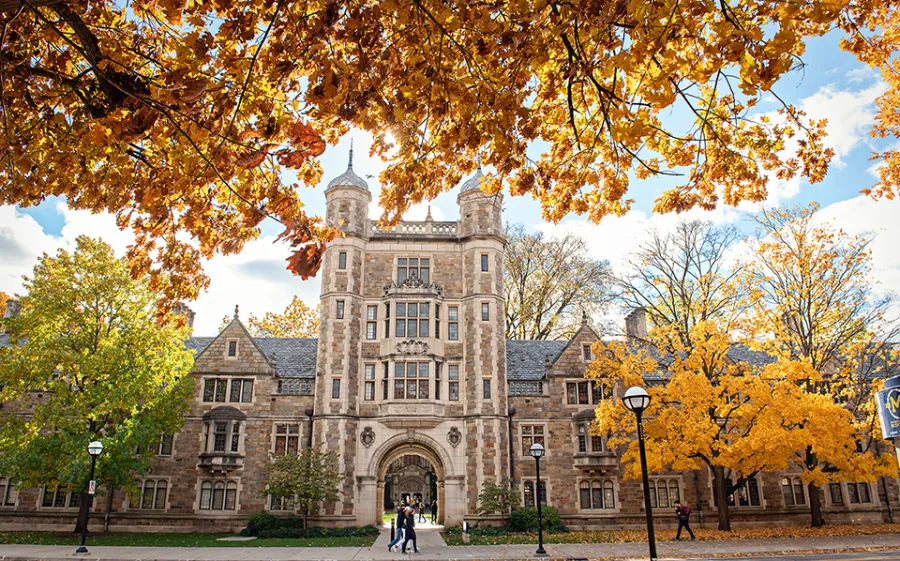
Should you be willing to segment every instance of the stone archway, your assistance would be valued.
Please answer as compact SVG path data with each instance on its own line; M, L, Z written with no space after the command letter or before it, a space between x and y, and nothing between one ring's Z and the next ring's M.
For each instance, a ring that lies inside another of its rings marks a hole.
M461 513L457 516L451 512L449 518L447 506L452 505L464 505L463 486L463 476L455 473L451 458L445 449L430 437L413 431L396 435L378 446L369 463L364 478L375 485L374 493L369 494L369 501L374 501L374 512L369 510L374 516L367 518L366 523L371 520L378 525L383 524L385 489L385 477L390 466L397 460L405 456L419 456L432 465L437 482L438 522L442 524L459 522L455 518L461 518Z

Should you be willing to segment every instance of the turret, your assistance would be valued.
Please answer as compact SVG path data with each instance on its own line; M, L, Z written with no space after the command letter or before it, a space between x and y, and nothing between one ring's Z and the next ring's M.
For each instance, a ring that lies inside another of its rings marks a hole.
M463 182L458 199L460 210L458 233L461 238L493 236L503 237L502 216L502 194L487 194L481 190L481 184L486 179L480 163L475 174L470 178Z
M326 221L331 225L338 226L348 236L367 238L370 234L371 225L368 215L372 196L368 188L367 182L356 174L353 169L353 149L351 144L348 161L348 166L346 171L329 182L325 191L326 203Z

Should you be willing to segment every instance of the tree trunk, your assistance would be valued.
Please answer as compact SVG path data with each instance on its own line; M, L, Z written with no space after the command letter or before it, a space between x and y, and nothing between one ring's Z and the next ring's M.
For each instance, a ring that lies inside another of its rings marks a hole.
M89 503L90 495L86 492L82 492L80 495L80 504L75 528L72 532L78 534L81 532L83 526L87 525L89 512Z
M809 501L811 518L811 527L818 528L823 526L824 522L822 510L821 499L818 486L812 483L807 483L807 493L809 497Z
M303 511L303 525L304 529L308 528L308 522L309 508L308 506L304 506Z
M722 466L713 466L714 484L716 505L718 513L718 529L721 531L731 531L730 523L727 482L725 476L725 468Z

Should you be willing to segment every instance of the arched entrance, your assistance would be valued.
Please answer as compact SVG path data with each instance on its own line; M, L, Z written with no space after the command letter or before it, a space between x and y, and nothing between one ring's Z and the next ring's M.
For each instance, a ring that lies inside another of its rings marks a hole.
M420 442L403 442L392 446L378 461L376 476L377 480L376 507L376 525L382 525L386 508L394 508L406 495L409 501L420 495L423 501L436 498L438 503L438 523L444 524L446 499L445 492L445 480L446 468L440 456L428 446Z

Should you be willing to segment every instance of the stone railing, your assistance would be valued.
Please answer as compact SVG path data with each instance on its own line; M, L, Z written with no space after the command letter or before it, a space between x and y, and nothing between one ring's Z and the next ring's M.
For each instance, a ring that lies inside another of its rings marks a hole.
M376 221L372 221L372 231L375 236L397 236L402 237L407 236L411 237L420 236L456 237L457 233L457 222L412 221L402 221L391 229L384 228Z

